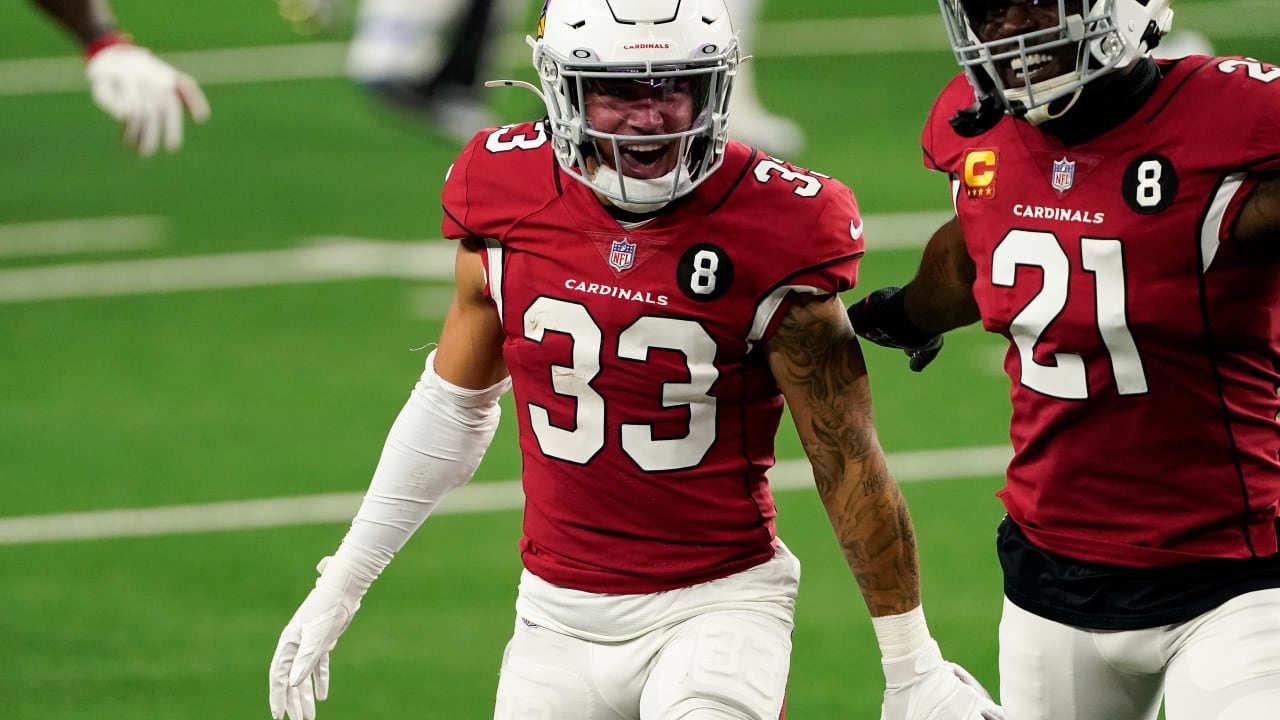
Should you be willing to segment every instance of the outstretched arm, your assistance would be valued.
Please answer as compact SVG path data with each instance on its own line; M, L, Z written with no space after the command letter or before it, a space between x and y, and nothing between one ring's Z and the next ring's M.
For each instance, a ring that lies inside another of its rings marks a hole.
M944 332L977 321L981 315L971 290L977 270L967 251L959 220L954 217L935 232L926 246L916 277L905 287L890 286L876 290L849 307L848 314L857 334L879 345L901 349L908 355L910 370L919 372L941 352Z
M981 316L971 290L977 271L968 253L959 220L954 217L933 233L926 246L916 276L903 289L906 317L915 326L928 333L939 334L977 321Z
M458 251L455 268L457 291L447 316L438 348L428 356L425 370L391 428L367 492L347 534L332 557L321 562L318 581L283 630L269 668L269 706L274 719L314 720L317 702L327 698L329 679L329 655L358 608L366 591L422 523L451 490L470 480L491 440L500 419L499 396L509 388L506 368L501 358L501 330L495 309L483 299L483 267L479 254L464 247Z
M945 660L929 632L921 605L919 568L914 532L905 500L888 469L874 428L867 371L859 345L838 297L799 297L766 345L770 366L786 400L807 456L813 468L817 488L842 551L869 610L880 647L886 684L881 720L1003 720L1002 711L969 673Z
M144 156L152 155L162 146L171 153L180 148L183 141L184 113L197 122L204 122L210 112L207 100L196 81L158 58L145 48L134 45L130 37L119 30L106 0L32 0L33 4L41 8L79 41L86 59L86 74L95 104L106 113L123 124L123 140Z
M116 31L116 23L106 0L32 0L32 4L42 9L79 40L82 46L88 46L104 34Z
M837 540L872 616L906 613L920 604L919 574L914 535L905 502L888 469L873 425L870 391L863 356L839 300L834 297L822 299L799 298L768 343L770 366L785 397L813 471L818 492L836 534Z

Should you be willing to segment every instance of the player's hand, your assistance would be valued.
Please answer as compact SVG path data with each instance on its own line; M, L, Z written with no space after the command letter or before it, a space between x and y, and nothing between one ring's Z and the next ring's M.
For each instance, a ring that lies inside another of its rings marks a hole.
M203 122L210 114L208 102L196 81L153 55L149 50L124 42L116 42L92 51L87 63L86 73L95 103L106 113L123 124L123 140L143 156L151 156L162 146L170 153L179 149L183 140L184 112L197 122Z
M287 716L292 720L313 720L316 716L316 702L327 699L329 686L329 654L357 611L367 583L350 582L350 573L342 568L328 568L331 558L325 557L316 568L321 577L283 630L270 665L269 676L269 702L272 718L281 720Z
M920 372L940 353L944 340L942 335L936 335L922 346L903 348L904 352L908 357L910 370L914 372Z
M901 330L896 335L887 328L899 322L888 316L887 308L893 303L901 303L901 287L889 286L874 291L848 308L848 315L855 331L859 336L879 345L892 348L902 349L909 359L909 368L915 372L920 372L940 353L944 340L942 334L904 339Z
M993 701L988 693L974 677L960 666L944 660L936 642L932 641L913 654L895 661L882 663L887 681L880 720L1005 720L1003 709Z

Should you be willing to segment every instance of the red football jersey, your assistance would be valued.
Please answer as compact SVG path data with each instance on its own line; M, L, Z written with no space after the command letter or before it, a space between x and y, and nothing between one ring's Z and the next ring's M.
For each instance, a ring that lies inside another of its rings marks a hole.
M923 134L925 163L951 175L955 205L977 273L974 291L985 328L1011 340L1004 367L1011 380L1013 456L1000 498L1031 541L1044 549L1076 559L1141 567L1167 565L1205 558L1267 556L1277 552L1276 518L1280 492L1277 312L1280 308L1280 272L1224 241L1253 182L1245 173L1280 169L1280 68L1246 59L1194 57L1160 64L1165 77L1137 115L1096 139L1070 148L1030 124L1007 117L985 135L963 139L948 126L948 117L975 101L963 76L952 81L936 102Z
M622 228L587 187L559 169L541 122L482 131L465 148L451 169L443 194L446 238L485 238L486 291L501 317L520 433L526 503L521 553L526 568L551 583L593 592L632 593L661 591L729 575L773 557L775 507L766 481L784 403L764 357L763 344L780 320L791 292L833 294L852 288L863 247L861 221L850 189L832 179L776 160L734 142L728 145L724 165L690 195L651 221L630 230Z

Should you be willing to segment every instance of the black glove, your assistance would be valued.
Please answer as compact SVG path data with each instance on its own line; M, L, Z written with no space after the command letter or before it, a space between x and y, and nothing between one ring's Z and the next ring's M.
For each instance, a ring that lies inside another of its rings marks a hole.
M926 333L913 324L907 316L901 287L891 286L876 290L848 308L848 315L855 331L859 336L879 345L903 350L908 357L910 370L920 373L939 353L943 345L943 335Z

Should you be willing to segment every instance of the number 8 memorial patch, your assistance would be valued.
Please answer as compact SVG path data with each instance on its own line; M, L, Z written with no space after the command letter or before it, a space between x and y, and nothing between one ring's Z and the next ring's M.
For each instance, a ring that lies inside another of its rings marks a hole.
M1124 174L1122 192L1126 203L1135 212L1146 215L1158 213L1168 208L1173 202L1176 196L1179 184L1176 172L1171 161L1162 155L1151 153L1139 157L1128 166Z
M681 257L677 267L677 283L681 291L689 298L698 302L707 302L720 298L729 290L734 278L733 266L727 254L721 248L705 243L700 243L688 249Z

